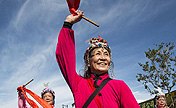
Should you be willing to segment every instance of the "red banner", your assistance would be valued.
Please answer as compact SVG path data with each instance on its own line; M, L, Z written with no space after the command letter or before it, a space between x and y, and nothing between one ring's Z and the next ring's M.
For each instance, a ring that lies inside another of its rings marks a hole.
M75 14L77 9L79 8L80 0L67 0L68 5L70 13Z
M25 91L33 97L43 108L52 108L52 106L50 105L40 97L38 95L27 89L22 87L18 87L17 89L18 91L22 91L25 97L25 98L29 104L30 104L32 108L39 108L37 104L32 100L28 98L25 92Z
M96 88L93 86L93 82L90 77L89 79L87 79L88 86L92 93L94 92ZM96 103L98 106L98 108L103 108L102 103L101 103L99 95L96 95L94 99Z

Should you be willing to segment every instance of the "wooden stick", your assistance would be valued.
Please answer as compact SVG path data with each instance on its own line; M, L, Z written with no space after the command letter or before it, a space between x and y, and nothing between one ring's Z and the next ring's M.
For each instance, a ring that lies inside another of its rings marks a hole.
M32 79L24 85L22 86L25 87L26 86L34 80L35 79Z
M100 26L94 22L93 21L89 19L84 16L82 16L82 18L93 24L98 27Z

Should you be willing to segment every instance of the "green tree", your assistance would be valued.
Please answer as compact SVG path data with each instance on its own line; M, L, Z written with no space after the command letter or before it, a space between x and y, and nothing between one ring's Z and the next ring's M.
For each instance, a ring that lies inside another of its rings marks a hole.
M147 60L145 63L146 64L138 63L142 68L143 72L144 71L141 75L141 73L137 73L137 77L136 75L137 81L142 82L146 90L147 89L150 93L151 95L156 93L155 92L153 88L155 88L160 87L163 91L167 91L167 92L169 95L171 91L174 86L175 86L176 82L176 57L174 52L175 50L175 44L170 42L171 43L163 43L163 41L160 45L156 44L153 45L158 48L154 49L150 49L149 47L148 51L145 51L145 53ZM172 101L174 100L172 99L171 99Z

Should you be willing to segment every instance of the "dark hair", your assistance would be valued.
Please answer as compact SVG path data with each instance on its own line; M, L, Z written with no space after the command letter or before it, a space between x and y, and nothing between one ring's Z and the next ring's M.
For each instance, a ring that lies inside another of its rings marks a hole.
M85 70L84 75L83 77L87 79L90 77L91 73L90 67L89 66L87 70Z
M52 92L48 91L49 92L44 92L41 96L43 100L43 95L46 93L51 93L53 97L53 101L55 98L55 97Z

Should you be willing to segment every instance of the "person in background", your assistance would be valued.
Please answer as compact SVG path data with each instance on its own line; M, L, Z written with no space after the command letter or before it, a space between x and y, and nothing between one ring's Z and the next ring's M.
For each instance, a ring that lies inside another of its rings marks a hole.
M75 44L74 32L72 28L72 25L78 22L82 19L83 13L83 11L77 10L76 13L78 15L68 15L65 21L58 37L58 41L56 51L56 57L58 64L63 75L73 94L76 108L82 108L89 97L93 92L96 88L98 88L101 82L108 78L109 78L109 72L113 70L113 67L111 59L111 48L108 46L107 41L100 37L98 38L94 38L90 39L90 45L85 52L84 56L85 66L85 72L84 76L82 76L78 75L76 71ZM90 103L87 108L140 108L130 89L124 81L112 79L107 83Z
M55 93L52 89L48 88L48 85L46 88L42 90L41 94L41 98L49 104L52 105L53 108L56 108L54 107L55 101ZM17 88L18 92L18 107L21 108L32 108L28 106L26 104L26 100L24 96L22 91L18 89Z
M166 99L165 95L157 94L155 97L155 101L156 105L155 108L168 108L170 107L166 106Z
M165 94L162 92L161 88L157 87L159 88L156 89L158 93L156 95L154 99L155 99L155 108L169 108L169 107L165 105L167 105L166 100Z

